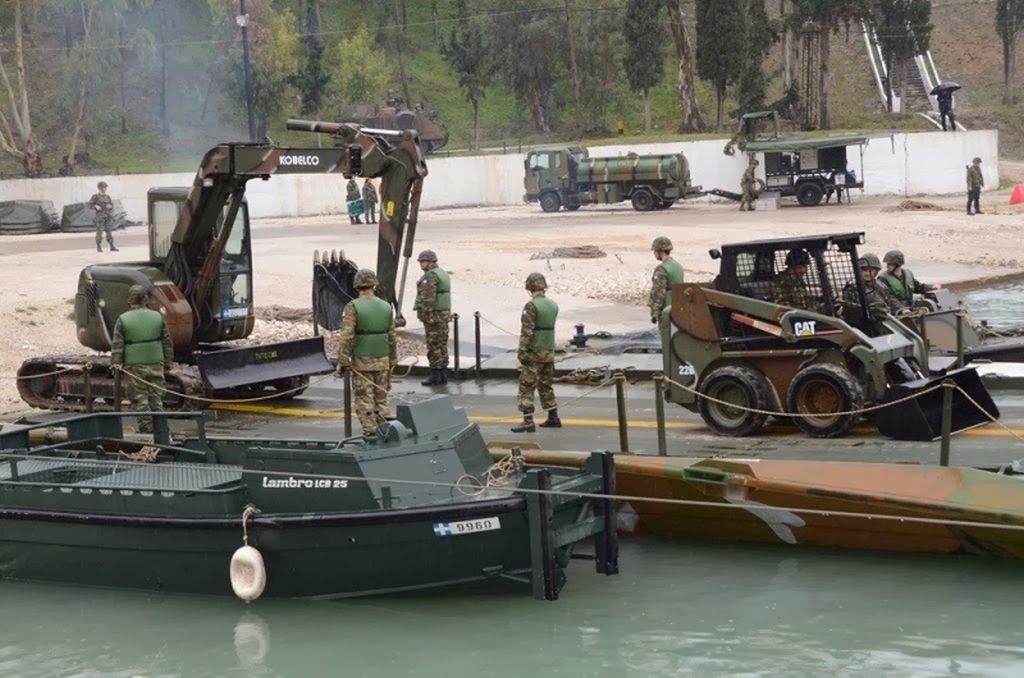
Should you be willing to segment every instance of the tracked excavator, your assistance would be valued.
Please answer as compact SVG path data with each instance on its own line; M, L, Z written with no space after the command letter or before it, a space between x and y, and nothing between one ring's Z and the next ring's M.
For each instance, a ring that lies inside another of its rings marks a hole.
M887 405L868 414L883 435L898 439L933 440L941 435L943 389L934 387L948 380L960 388L953 392L951 430L956 432L982 425L1000 414L973 366L929 372L925 341L906 324L887 313L873 314L859 270L858 246L864 243L863 232L733 243L711 251L712 258L720 260L720 271L713 284L684 283L673 286L671 306L665 309L662 336L665 374L671 379L664 398L699 414L711 429L720 435L745 436L758 432L772 414L789 419L811 437L844 437L872 405ZM800 293L780 294L784 284ZM799 296L801 308L788 305Z
M254 328L253 272L250 223L245 194L247 182L282 174L335 173L345 177L373 177L382 180L377 270L380 285L376 293L394 305L398 324L404 324L396 281L403 241L407 267L411 255L422 185L427 170L416 131L376 130L348 123L288 120L288 129L330 134L335 143L329 148L290 148L273 144L223 143L206 152L191 188L157 188L149 190L149 256L147 261L91 265L80 273L74 308L78 342L99 353L109 352L116 319L127 309L127 291L137 283L151 290L151 307L163 313L175 347L175 363L167 375L167 409L199 409L206 406L204 398L275 393L293 395L301 391L311 375L329 372L333 367L324 354L323 336L255 346L231 346L226 343L247 337ZM114 409L116 389L108 354L42 356L26 360L19 369L18 392L29 405L42 408L76 411ZM337 318L355 290L343 288L344 271L356 265L342 257L334 263L329 279L321 276L314 281L314 294L320 313Z

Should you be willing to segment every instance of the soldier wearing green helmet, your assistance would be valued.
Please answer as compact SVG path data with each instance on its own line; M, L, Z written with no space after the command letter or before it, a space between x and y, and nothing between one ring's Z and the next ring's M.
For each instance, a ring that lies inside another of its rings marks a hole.
M864 297L869 313L865 314L855 283L851 281L844 287L842 297L843 316L852 324L861 328L873 336L880 334L883 329L881 321L887 313L896 313L901 307L899 302L886 285L878 284L877 277L882 265L876 254L866 253L860 257L858 264L864 290Z
M364 436L375 436L379 422L389 416L388 399L391 371L397 361L397 345L393 311L391 305L373 294L378 282L375 272L361 268L354 276L353 284L360 295L345 307L339 335L338 368L339 375L350 368L353 373L353 389L355 396L355 408Z
M941 289L941 285L930 285L922 283L916 279L910 269L905 268L905 255L899 250L891 250L884 255L883 260L887 270L879 276L879 281L885 285L894 295L902 307L912 307L914 302L913 294L925 294L934 290Z
M982 214L980 207L980 192L984 185L984 180L981 168L982 161L980 157L975 157L971 165L967 166L967 215Z
M794 248L789 251L785 258L786 269L777 275L772 284L770 297L774 303L799 309L817 312L821 311L820 305L815 301L805 280L811 262L811 258L807 251L801 248Z
M653 240L651 248L659 263L654 270L652 277L652 285L649 295L648 304L652 323L658 324L663 323L664 311L671 306L671 286L683 282L684 276L684 269L671 255L673 245L670 239L664 236L659 236Z
M117 319L112 339L111 364L125 374L121 384L135 411L158 411L162 409L165 372L171 368L174 355L172 343L163 314L147 307L150 297L147 287L136 284L129 289L127 297L128 310ZM152 421L150 417L139 417L138 432L152 432Z
M537 429L533 417L534 409L534 390L539 393L542 408L548 412L547 419L539 426L558 428L562 426L553 389L555 336L555 326L558 313L558 305L546 296L547 281L541 273L533 272L526 278L525 288L532 295L522 311L518 357L521 367L517 399L519 409L523 415L523 422L511 428L512 432L533 432Z
M114 244L111 231L113 227L113 202L111 196L106 193L108 185L105 181L100 181L97 185L97 193L93 194L87 204L95 211L94 223L96 227L95 238L97 251L102 252L102 242L104 235L109 245L110 252L115 252L119 250Z
M423 250L417 258L423 274L417 283L417 289L414 307L418 318L424 327L428 361L431 372L430 376L421 383L427 386L447 384L448 350L448 336L451 307L451 286L449 274L438 266L438 257L433 250Z

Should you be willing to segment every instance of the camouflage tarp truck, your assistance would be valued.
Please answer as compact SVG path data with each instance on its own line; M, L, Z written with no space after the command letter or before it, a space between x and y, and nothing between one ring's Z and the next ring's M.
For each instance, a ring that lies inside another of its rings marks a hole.
M620 157L590 158L586 149L576 146L544 146L528 150L525 157L525 202L539 202L544 212L555 212L562 208L572 211L587 203L616 203L629 200L637 211L645 211L668 208L677 200L691 194L700 193L700 189L691 186L688 162L683 154L640 155L632 154Z

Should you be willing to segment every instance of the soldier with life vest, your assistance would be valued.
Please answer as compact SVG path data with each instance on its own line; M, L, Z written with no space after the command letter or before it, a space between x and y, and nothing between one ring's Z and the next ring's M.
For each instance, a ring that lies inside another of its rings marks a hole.
M514 432L533 432L537 429L533 417L534 409L534 391L539 393L541 406L547 413L547 418L539 426L558 428L562 426L552 385L554 374L555 329L559 306L546 296L547 281L541 273L534 272L527 277L525 287L531 296L521 313L521 330L518 349L518 359L521 366L517 399L519 409L523 415L523 421L510 430Z
M671 257L673 246L669 238L660 235L652 242L652 250L659 263L654 270L652 277L652 286L649 296L648 302L651 318L651 322L657 324L661 322L664 310L671 306L671 286L683 282L684 276L684 270L681 264Z
M134 285L129 289L127 301L129 310L120 315L115 324L111 353L111 364L125 374L121 380L134 411L160 411L162 406L165 371L169 370L173 361L173 346L163 314L147 307L151 295L143 285ZM153 432L151 417L140 417L138 428L139 432Z
M360 295L345 307L339 335L338 374L351 369L356 413L365 436L376 435L378 424L389 415L388 402L391 370L397 361L397 346L393 310L391 305L373 294L378 282L374 271L361 269L355 274L353 283Z
M866 253L858 261L864 292L864 299L870 312L866 315L857 291L857 285L852 281L844 287L842 297L843 316L852 324L860 327L874 336L880 334L884 329L881 323L887 313L895 314L901 307L899 302L888 287L878 282L876 278L882 266L876 254Z
M913 294L924 294L936 290L941 289L941 285L928 285L917 280L910 269L904 268L905 262L905 255L899 250L891 250L884 255L883 261L887 270L879 276L879 281L889 289L903 307L912 307L914 303Z
M426 386L447 384L448 350L448 335L451 306L451 285L448 273L438 266L436 253L431 250L425 250L418 255L418 262L424 275L418 280L414 309L424 328L428 362L431 372L430 377L421 383Z

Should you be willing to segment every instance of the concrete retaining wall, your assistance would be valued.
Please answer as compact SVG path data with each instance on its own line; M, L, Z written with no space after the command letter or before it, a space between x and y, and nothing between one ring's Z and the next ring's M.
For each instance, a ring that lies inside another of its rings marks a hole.
M907 195L956 193L965 191L965 167L975 155L982 158L986 188L998 187L998 131L985 130L953 133L900 133L872 139L864 150L862 174L858 147L851 147L849 166L865 179L865 193ZM429 172L421 204L423 208L488 205L495 206L523 204L523 154L428 158ZM82 202L95 192L95 184L101 177L110 184L110 193L121 200L131 220L146 220L146 191L153 186L191 185L192 173L176 173L5 180L0 181L0 200L22 199L51 200L59 212L65 204ZM288 175L267 181L251 180L246 191L253 217L304 216L344 212L345 183L336 175ZM692 181L704 187L737 191L745 163L745 155L725 156L722 152L726 138L708 140L590 147L590 154L595 157L621 156L631 151L642 154L684 152L690 162Z

